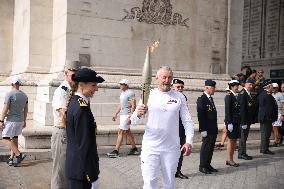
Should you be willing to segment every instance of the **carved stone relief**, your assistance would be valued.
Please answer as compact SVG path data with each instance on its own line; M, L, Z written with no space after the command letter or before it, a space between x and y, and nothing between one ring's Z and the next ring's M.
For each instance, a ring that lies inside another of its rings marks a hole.
M179 25L187 27L189 27L187 23L189 19L190 18L183 19L182 15L178 13L174 13L172 12L172 8L173 8L171 3L170 0L143 0L142 10L140 7L134 7L129 11L125 9L124 10L124 11L127 15L121 20L132 19L136 19L140 22L144 22L148 24L153 24L172 25Z
M244 0L243 28L242 53L242 65L247 66L261 66L284 65L284 0Z

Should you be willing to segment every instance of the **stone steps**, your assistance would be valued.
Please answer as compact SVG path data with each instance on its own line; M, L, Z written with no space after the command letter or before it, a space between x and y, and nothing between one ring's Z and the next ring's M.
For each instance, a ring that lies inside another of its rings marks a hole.
M25 149L46 149L50 148L50 139L52 132L53 126L45 126L35 121L28 121L27 126L23 131L22 135L19 138L19 144ZM99 146L114 146L116 142L117 138L117 133L118 125L98 125L97 136L97 142ZM132 132L135 138L136 144L141 144L142 139L144 132L144 125L136 125L131 127ZM248 140L259 140L260 138L259 128L259 124L251 125L251 128ZM198 131L198 126L199 125L195 124L195 130L194 143L201 142L201 137ZM222 134L223 124L218 124L219 132L217 140L218 142ZM125 136L122 144L128 144L126 136Z
M20 151L26 154L27 155L26 160L38 160L51 159L51 150L49 149L26 149L20 148ZM100 156L106 156L107 153L112 151L114 149L114 145L108 145L106 146L98 146L98 152ZM3 162L7 160L9 156L9 149L4 146L0 145L0 162ZM247 148L250 149L255 149L259 148L260 141L258 140L249 140L247 143ZM122 145L120 151L120 156L127 156L128 151L131 147L131 145ZM199 153L201 145L200 141L199 143L194 143L193 148L193 153ZM215 149L215 151L221 151L219 150L225 151L226 149L226 144L225 142L225 147L221 149ZM141 149L141 145L137 145L138 148Z
M51 158L50 145L50 139L53 127L49 126L44 126L35 121L29 121L27 128L23 130L23 134L19 138L19 142L21 146L23 152L28 153L28 159L34 159L32 160L40 159ZM97 138L98 150L101 155L105 154L113 149L115 145L117 138L117 133L118 125L98 125ZM259 128L259 124L254 124L256 125L252 125L248 139L248 146L255 147L259 146L260 135ZM131 127L133 135L134 135L136 144L140 147L144 131L144 125L137 125ZM200 148L201 142L201 137L198 131L198 125L195 125L194 148L194 152L198 152ZM126 154L130 147L125 135L122 145L121 150L122 154ZM8 150L4 146L0 147L0 156L6 158L9 154ZM222 132L223 124L219 124L219 132L216 144L219 143ZM273 139L273 134L270 138Z
M97 141L98 145L106 146L109 145L115 145L117 136L117 132L118 126L114 125L106 125L102 126L98 126L98 130ZM144 126L142 125L138 125L136 126L132 126L131 129L133 134L135 138L135 142L138 144L141 144L142 139L144 132ZM251 126L250 133L248 139L249 140L260 140L259 124L256 124ZM198 125L195 125L195 130L194 143L198 143L201 142L201 138L200 134L198 130ZM223 124L219 124L221 125L218 125L219 132L218 136L217 141L219 141L222 134ZM123 144L128 144L128 142L126 136L124 136Z

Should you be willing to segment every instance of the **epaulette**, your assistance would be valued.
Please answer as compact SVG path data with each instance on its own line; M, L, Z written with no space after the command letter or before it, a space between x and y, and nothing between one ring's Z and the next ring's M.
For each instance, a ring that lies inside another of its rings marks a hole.
M243 89L240 93L240 94L244 94L244 90Z
M228 91L226 95L231 95L231 91Z
M67 91L68 88L65 86L61 86L61 88L65 91Z
M80 107L87 107L88 105L88 103L82 98L78 98L78 100Z

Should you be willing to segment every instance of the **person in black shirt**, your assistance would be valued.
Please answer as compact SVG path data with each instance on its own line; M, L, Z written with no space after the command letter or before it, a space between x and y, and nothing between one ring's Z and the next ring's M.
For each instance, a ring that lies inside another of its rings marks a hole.
M66 162L66 173L68 189L86 189L90 188L94 189L98 189L99 163L96 140L96 123L90 108L90 99L98 89L97 83L101 83L105 80L100 76L98 76L96 72L87 68L79 69L72 77L72 79L75 83L75 94L71 98L70 102L67 109L66 125L67 139Z
M270 80L264 80L263 85L264 91L260 94L259 99L259 109L258 118L260 123L261 141L260 149L260 153L273 155L274 153L269 150L269 139L271 134L272 128L272 123L278 119L278 107L276 102L274 98L271 93L273 88L272 85L272 81Z
M252 157L247 155L246 150L246 143L248 136L250 128L250 125L255 123L256 119L256 114L255 116L256 109L256 105L255 100L252 96L251 93L253 89L253 85L255 84L254 80L250 79L247 79L244 87L240 92L237 98L240 105L240 117L241 115L240 122L240 137L239 144L238 159L252 160Z
M206 174L210 174L213 172L218 172L218 170L212 167L211 164L214 148L218 132L217 121L217 111L213 100L212 95L214 95L216 82L212 80L206 80L205 83L205 90L203 94L197 100L197 110L199 125L199 132L201 133L202 139L202 145L200 151L200 160L199 171Z
M184 127L182 123L180 116L179 118L179 131L180 143L181 147L185 144L186 140L186 137ZM177 178L184 179L188 179L188 176L184 175L181 171L182 164L183 160L183 152L181 152L181 153L178 164L177 170L175 176ZM184 82L182 80L178 79L173 79L172 85L174 90L178 91L182 93L184 88ZM187 100L186 96L184 95L186 100Z
M238 101L237 100L237 94L240 83L236 80L231 80L228 84L230 89L225 97L225 120L224 120L227 130L228 141L227 148L227 154L228 160L226 161L226 165L237 167L240 165L236 163L235 163L233 159L234 152L237 138L239 138L239 133L240 127L239 129L240 119L240 106Z

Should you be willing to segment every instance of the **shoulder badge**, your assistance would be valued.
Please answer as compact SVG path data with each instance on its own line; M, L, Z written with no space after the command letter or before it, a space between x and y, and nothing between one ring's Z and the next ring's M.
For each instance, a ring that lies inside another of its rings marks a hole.
M231 93L229 90L226 95L230 95Z
M80 107L87 107L88 105L88 103L82 98L78 98L78 100Z
M67 91L68 88L65 86L61 86L61 90L62 89L65 91Z
M240 94L244 94L244 90L243 89L240 93Z

